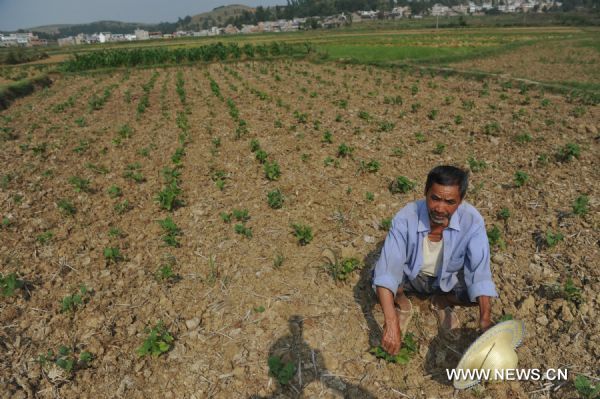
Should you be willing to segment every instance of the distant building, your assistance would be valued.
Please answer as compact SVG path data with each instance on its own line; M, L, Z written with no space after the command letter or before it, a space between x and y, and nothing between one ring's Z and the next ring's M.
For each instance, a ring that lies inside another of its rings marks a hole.
M100 44L101 43L105 43L110 41L112 36L110 32L100 32L98 36Z
M159 39L163 37L162 32L149 32L149 38L152 39Z
M444 16L449 14L450 12L450 8L444 5L437 3L431 8L431 15L434 16Z
M150 36L148 31L141 29L136 29L134 32L134 34L137 40L146 40L150 39Z
M236 27L231 24L230 24L224 29L224 33L227 34L236 34L240 32L237 27Z
M61 47L67 46L71 46L76 44L75 38L74 38L71 36L67 37L58 39L58 45Z

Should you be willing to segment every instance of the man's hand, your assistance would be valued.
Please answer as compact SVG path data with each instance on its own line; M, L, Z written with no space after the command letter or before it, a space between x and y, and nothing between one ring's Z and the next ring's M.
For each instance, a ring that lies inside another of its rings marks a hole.
M394 305L394 294L389 289L379 286L377 288L377 295L384 314L384 328L381 346L387 352L391 355L396 355L400 349L401 343L401 335L399 323L396 311Z
M484 332L490 328L492 324L491 321L491 310L490 297L481 295L477 299L480 310L480 329Z
M401 346L402 337L399 325L397 318L388 322L388 319L384 324L382 341L381 345L384 350L391 355L395 355L398 353Z

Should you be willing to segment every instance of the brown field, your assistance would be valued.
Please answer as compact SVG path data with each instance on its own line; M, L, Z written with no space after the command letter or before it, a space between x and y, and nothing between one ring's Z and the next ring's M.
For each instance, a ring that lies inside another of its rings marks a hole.
M505 75L517 78L524 78L541 82L559 83L564 82L584 82L596 84L600 84L600 52L589 45L593 43L588 43L588 47L584 46L581 41L560 40L562 41L541 41L533 45L523 47L517 50L496 56L456 63L451 65L460 69L477 70Z
M0 301L0 397L13 398L200 398L301 397L413 398L452 397L455 393L443 370L454 367L477 327L477 308L458 310L466 329L458 342L437 334L436 321L421 300L409 331L414 334L420 349L407 366L388 364L367 352L378 340L382 316L369 285L369 270L387 233L379 227L381 220L392 217L406 202L421 198L426 173L435 165L449 163L469 168L468 158L486 162L487 168L472 172L467 200L480 210L489 228L499 227L507 248L493 247L492 271L500 296L493 304L493 319L509 314L526 322L527 336L519 353L519 368L569 368L570 382L544 389L543 382L515 382L483 385L456 395L463 398L577 397L572 380L578 374L597 375L600 352L600 299L598 189L598 107L571 102L567 97L532 89L527 92L492 79L486 82L358 66L281 61L160 69L145 112L135 113L153 69L89 76L56 77L53 85L0 111L1 210L0 257L2 274L16 272L27 285ZM172 166L185 118L189 126L179 168L182 205L171 212L161 210L155 198L165 185L161 170ZM158 357L136 355L148 332L161 319L174 338L172 350ZM64 345L77 355L88 350L94 359L71 372L38 358ZM359 260L363 266L342 282L332 279L323 255L329 251ZM300 367L288 386L281 386L269 373L268 358L275 355ZM281 166L281 178L270 182L250 149L250 139L257 139L270 158ZM246 239L219 215L247 208L252 237ZM166 246L159 222L169 215L181 230L179 247ZM94 292L73 311L61 312L61 301L84 285ZM570 277L584 300L579 306L555 295ZM417 184L408 194L391 194L387 185L401 174ZM291 224L309 224L315 237L307 246L298 245ZM557 162L554 154L568 143L579 145L582 155L567 162ZM226 101L232 99L249 130L239 137ZM583 194L590 198L589 212L582 216L572 214L572 203ZM266 194L279 187L285 198L282 209L270 209ZM114 87L102 109L90 111L88 99ZM69 180L73 175L90 180L90 191L76 192ZM550 248L538 239L547 232L561 233L565 238ZM170 264L178 278L166 282L156 277L163 264ZM105 248L118 248L125 259L110 263L103 255ZM187 101L183 105L176 92L176 76L181 70ZM514 176L520 170L530 177L522 187L515 187ZM77 210L68 215L56 205L66 198ZM381 167L371 174L360 165L376 159ZM223 100L212 94L209 76L219 85ZM495 216L505 206L511 215L506 224ZM114 184L122 189L122 197L112 198L107 191ZM341 143L353 148L351 156L338 157ZM128 170L143 174L138 183L124 176ZM109 236L110 228L119 228L121 237ZM332 144L323 141L324 132L331 132ZM389 103L399 95L403 104ZM72 104L57 108L72 96Z

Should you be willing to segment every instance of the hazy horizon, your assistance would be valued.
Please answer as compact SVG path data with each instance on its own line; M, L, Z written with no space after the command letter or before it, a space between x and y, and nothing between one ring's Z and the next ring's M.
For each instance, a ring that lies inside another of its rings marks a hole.
M211 0L199 2L192 0L174 0L167 2L159 0L105 0L101 1L85 0L55 0L51 1L29 0L0 0L0 31L12 31L48 25L71 24L82 24L104 20L112 20L124 22L150 23L169 22L174 22L180 17L190 16L209 11L220 6L235 4L241 4L253 7L262 6L282 5L286 4L285 0L247 0L237 1Z

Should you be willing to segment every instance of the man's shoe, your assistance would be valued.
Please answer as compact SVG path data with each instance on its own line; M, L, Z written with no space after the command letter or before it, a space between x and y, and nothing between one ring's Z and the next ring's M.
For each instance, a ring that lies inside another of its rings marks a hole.
M434 311L437 317L438 325L441 330L445 332L450 332L459 328L460 328L460 322L457 315L454 311L452 307L446 305L442 298L438 296L432 296L430 309Z

